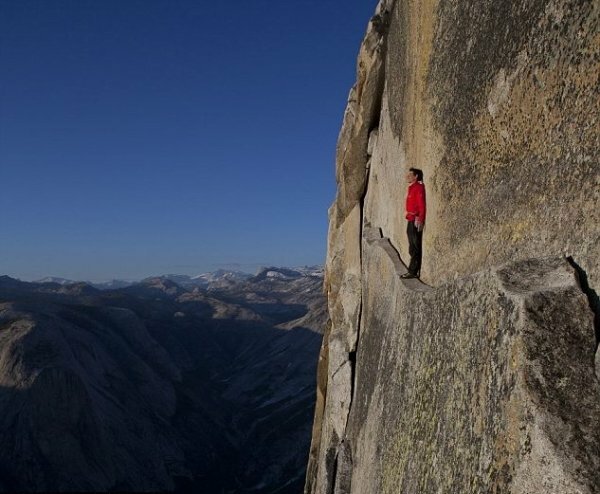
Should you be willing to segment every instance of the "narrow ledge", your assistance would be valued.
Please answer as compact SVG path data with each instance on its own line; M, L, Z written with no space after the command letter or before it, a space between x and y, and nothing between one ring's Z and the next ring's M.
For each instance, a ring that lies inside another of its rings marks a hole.
M374 245L383 249L390 259L394 267L397 276L399 277L408 272L408 270L400 255L398 249L394 246L389 238L384 236L381 228L377 228L366 224L363 230L363 239L370 245ZM401 278L403 285L412 291L421 292L433 291L432 287L426 284L417 278L405 279Z

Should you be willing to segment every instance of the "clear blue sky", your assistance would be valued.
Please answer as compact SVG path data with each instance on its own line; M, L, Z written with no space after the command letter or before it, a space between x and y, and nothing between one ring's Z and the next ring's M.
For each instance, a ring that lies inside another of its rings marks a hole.
M258 265L284 265L323 264L326 250L327 210L335 195L334 164L335 147L348 92L354 82L357 50L377 0L229 0L0 0L0 273L30 281L49 275L81 280L134 279L165 273L196 274L232 264L250 272Z

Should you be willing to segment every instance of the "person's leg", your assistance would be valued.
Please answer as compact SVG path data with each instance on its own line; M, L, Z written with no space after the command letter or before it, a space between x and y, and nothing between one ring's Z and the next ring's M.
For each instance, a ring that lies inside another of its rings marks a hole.
M410 261L408 268L409 273L413 275L417 275L420 268L420 248L417 229L412 221L409 221L407 225L407 233L409 245L409 249Z
M414 227L415 233L415 237L416 243L415 241L414 257L414 271L412 271L415 275L420 276L420 272L422 259L422 241L423 231L418 231ZM413 259L411 256L411 265L413 261Z

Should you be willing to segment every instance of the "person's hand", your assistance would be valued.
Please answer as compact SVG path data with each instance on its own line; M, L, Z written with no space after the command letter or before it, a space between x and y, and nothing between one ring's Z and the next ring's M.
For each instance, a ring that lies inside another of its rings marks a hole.
M424 226L424 222L420 221L419 219L415 219L415 226L418 232L420 232L422 231Z

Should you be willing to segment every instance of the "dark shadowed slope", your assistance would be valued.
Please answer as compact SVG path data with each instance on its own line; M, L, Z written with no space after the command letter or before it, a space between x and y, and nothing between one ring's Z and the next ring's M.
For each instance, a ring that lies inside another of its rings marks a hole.
M324 307L320 278L302 275L289 279L250 279L228 284L219 290L185 289L166 279L154 278L123 289L100 291L83 284L72 285L23 283L3 276L0 280L0 452L0 488L6 491L89 490L200 490L204 492L300 492L308 452L314 393L314 378Z

